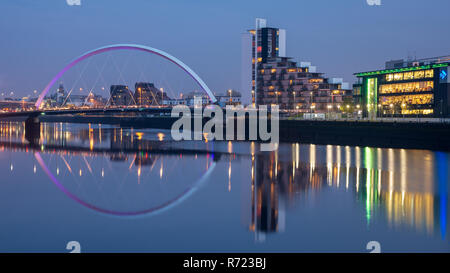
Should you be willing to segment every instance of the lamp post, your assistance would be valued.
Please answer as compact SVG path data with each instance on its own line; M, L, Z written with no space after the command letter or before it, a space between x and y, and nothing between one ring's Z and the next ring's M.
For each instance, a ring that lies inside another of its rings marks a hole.
M294 98L294 110L296 107L296 93L294 90L293 94Z
M311 115L312 114L314 109L315 109L315 105L311 105L310 107L311 111Z
M256 100L255 95L255 91L253 90L251 91L252 97L252 102L253 106L257 105L255 104Z

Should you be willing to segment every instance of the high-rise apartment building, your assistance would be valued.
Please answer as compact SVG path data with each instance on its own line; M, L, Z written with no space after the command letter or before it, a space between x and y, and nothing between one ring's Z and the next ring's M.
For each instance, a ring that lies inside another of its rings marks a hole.
M267 27L265 19L256 19L255 29L249 30L249 34L244 34L242 38L242 84L243 100L245 100L245 94L251 93L251 102L257 105L277 105L282 109L294 109L300 112L330 112L342 109L342 104L348 104L352 102L352 92L348 83L344 83L342 79L329 79L324 77L323 73L316 72L317 68L309 62L302 62L298 64L286 55L286 31L278 28Z
M256 101L258 88L257 89L258 82L256 81L257 71L261 65L265 63L269 59L279 57L285 57L286 51L286 31L283 29L268 27L266 19L257 18L255 24L255 28L242 35L242 85L241 89L244 94L251 94L251 102L257 104L260 102Z

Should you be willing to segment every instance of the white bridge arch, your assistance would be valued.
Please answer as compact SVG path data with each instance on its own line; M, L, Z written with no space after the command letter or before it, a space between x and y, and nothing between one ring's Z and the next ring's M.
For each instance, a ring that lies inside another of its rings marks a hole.
M192 77L208 95L212 103L218 102L210 89L200 77L189 67L181 61L173 56L161 50L146 46L134 44L115 44L98 48L87 52L78 57L72 61L61 70L47 85L39 96L37 101L35 105L37 109L40 109L43 101L45 97L54 84L62 77L65 72L74 66L78 63L92 56L100 54L105 52L117 50L133 50L142 51L154 54L164 58L170 61L175 64L182 69Z

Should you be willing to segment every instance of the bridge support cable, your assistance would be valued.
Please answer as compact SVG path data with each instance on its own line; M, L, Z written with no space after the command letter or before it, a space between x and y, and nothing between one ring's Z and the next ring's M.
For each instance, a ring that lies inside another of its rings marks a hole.
M79 71L79 76L72 86L72 87L67 95L64 100L61 106L63 107L66 103L75 87L79 80L80 80L86 69L90 63L91 59L89 59L87 63L85 65L82 71L80 73ZM36 108L40 108L38 107L36 106ZM39 99L38 100L39 102Z
M54 84L63 76L65 72L80 62L88 58L102 53L111 51L116 50L131 50L142 51L154 54L168 60L176 65L188 74L207 94L212 102L214 104L217 100L212 92L202 79L190 68L185 64L173 56L163 51L153 48L145 46L132 44L116 44L95 49L84 54L75 59L67 65L49 82L40 95L37 100L35 106L38 110L42 107L42 103L45 97ZM72 94L73 87L70 92ZM134 101L134 96L132 96L132 97ZM67 97L65 101L67 103Z

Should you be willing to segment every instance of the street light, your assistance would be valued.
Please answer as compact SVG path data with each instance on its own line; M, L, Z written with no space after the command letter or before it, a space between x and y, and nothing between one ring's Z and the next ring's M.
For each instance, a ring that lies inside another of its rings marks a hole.
M296 104L296 93L294 90L293 94L294 98L294 107Z

